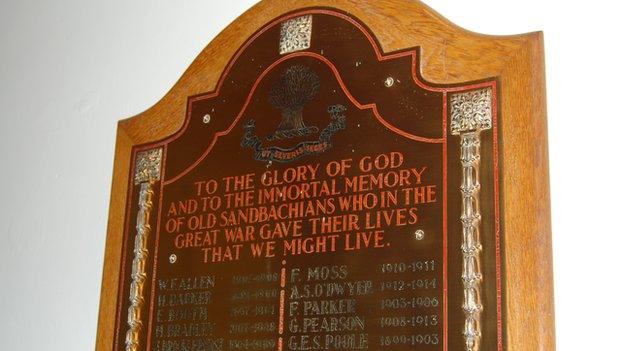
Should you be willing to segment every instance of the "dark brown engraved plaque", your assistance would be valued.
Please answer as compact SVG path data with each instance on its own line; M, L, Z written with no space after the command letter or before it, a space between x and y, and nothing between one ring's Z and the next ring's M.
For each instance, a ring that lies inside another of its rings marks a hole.
M213 92L188 97L186 122L179 132L163 141L135 147L125 230L116 321L115 350L471 350L503 350L501 234L499 204L497 82L495 78L458 85L437 85L426 82L419 74L419 49L415 48L389 53L383 52L371 31L355 17L336 10L313 8L290 13L267 24L246 41L231 60Z

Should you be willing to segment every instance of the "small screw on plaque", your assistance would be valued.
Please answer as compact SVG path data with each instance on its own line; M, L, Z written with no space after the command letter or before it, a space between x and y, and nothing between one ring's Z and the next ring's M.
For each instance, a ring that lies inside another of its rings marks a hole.
M203 123L208 124L210 122L211 118L210 114L205 114L203 117Z
M422 240L424 238L425 234L423 230L419 229L414 232L414 236L416 240Z
M175 254L171 254L169 257L169 261L172 265L173 264L177 261L177 255Z
M384 84L387 87L391 87L393 86L395 81L394 78L389 76L385 79Z

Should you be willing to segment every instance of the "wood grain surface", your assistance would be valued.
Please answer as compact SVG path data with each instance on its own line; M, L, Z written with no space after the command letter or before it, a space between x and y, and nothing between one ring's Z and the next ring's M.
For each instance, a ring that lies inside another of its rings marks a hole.
M408 0L298 0L294 1L264 0L243 14L219 34L199 55L170 91L150 109L134 117L120 121L118 125L100 305L96 351L111 351L113 346L123 230L132 146L158 140L173 134L182 126L185 116L187 98L192 95L212 91L226 65L237 49L261 26L285 13L298 9L315 6L330 7L350 13L366 24L377 38L386 53L408 47L421 46L421 71L424 78L435 83L459 83L497 76L501 86L499 106L503 118L501 154L502 188L503 239L506 322L506 349L512 351L554 350L554 325L548 161L543 40L541 32L510 36L493 36L477 34L456 26L422 3Z

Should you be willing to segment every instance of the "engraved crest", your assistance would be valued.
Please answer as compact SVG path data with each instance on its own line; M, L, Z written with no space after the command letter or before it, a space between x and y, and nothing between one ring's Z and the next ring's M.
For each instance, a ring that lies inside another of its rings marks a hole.
M318 94L320 85L319 79L318 75L307 66L298 65L294 65L287 68L281 76L278 84L271 89L269 97L269 102L275 107L281 110L282 120L276 131L266 139L271 140L296 137L316 133L320 130L316 126L307 127L304 122L302 113L304 105Z
M264 141L273 141L299 138L319 133L319 128L315 126L307 126L304 121L303 110L304 106L318 95L320 87L320 80L316 72L304 65L291 65L283 71L277 82L268 93L268 100L272 106L280 110L281 114L281 120L275 131L264 138ZM254 149L254 159L261 161L289 162L307 155L323 153L331 147L331 137L337 132L346 128L346 118L344 113L347 109L344 105L336 104L328 107L327 112L330 117L330 122L320 133L317 139L301 141L290 147L271 146L263 145L263 139L256 134L256 121L250 118L243 126L245 132L241 143L241 147Z

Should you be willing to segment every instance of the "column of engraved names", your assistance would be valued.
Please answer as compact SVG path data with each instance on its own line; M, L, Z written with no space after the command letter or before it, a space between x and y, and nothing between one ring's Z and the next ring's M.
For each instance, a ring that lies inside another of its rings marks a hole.
M276 334L278 330L279 302L280 290L279 286L280 272L263 272L238 275L232 276L231 281L232 291L229 303L228 350L275 350L277 346Z
M159 351L188 350L205 350L210 351L223 349L223 338L212 337L218 322L210 312L213 301L213 291L215 287L215 277L211 275L204 275L186 278L166 278L158 279L155 314L155 324L153 332L154 344L154 350Z
M379 326L383 332L380 336L378 345L383 348L394 349L417 346L420 348L437 349L442 345L442 317L443 307L439 262L434 259L419 259L408 261L396 261L383 263L378 266L378 270L382 278L378 283L379 293L384 296L378 301L381 312L378 320Z
M348 265L321 265L306 267L297 267L289 269L288 302L286 308L286 324L290 336L287 340L287 349L300 351L309 350L356 350L369 349L369 335L367 331L367 325L369 321L363 311L364 307L358 299L373 294L373 281L366 279L358 279L352 276Z

